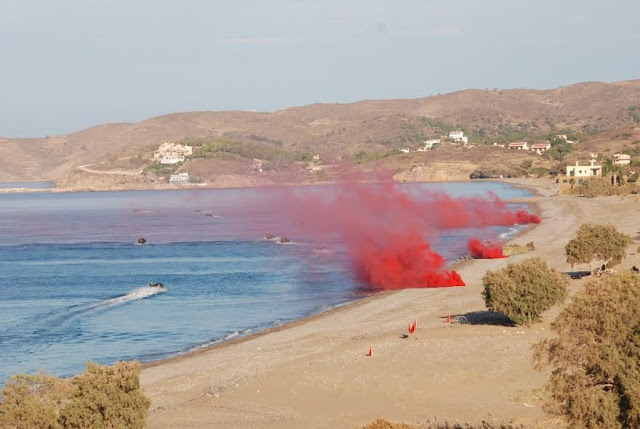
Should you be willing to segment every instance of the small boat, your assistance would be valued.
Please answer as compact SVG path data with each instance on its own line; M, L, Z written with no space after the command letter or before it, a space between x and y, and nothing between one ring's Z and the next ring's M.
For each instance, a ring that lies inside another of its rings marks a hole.
M157 282L159 283L155 283L151 282L149 285L149 287L155 287L164 288L164 287L163 283Z

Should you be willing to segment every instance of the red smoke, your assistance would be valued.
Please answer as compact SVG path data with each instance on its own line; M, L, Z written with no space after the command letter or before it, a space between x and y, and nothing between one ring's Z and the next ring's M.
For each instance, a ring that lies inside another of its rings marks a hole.
M482 243L479 239L475 238L468 239L468 248L471 253L472 257L476 259L491 259L506 258L502 251L502 247L500 244L492 243Z
M398 233L387 234L381 232L382 236L375 239L365 239L349 249L354 261L357 277L362 281L377 288L390 289L461 286L465 286L464 282L456 271L445 271L445 260L442 256L431 249L429 244L419 235L402 235Z
M302 196L294 190L286 190L275 206L279 213L290 218L298 228L322 241L329 236L337 233L344 242L357 279L376 289L428 288L435 287L464 286L464 282L456 271L446 269L445 258L430 247L429 240L435 239L439 231L446 228L459 228L539 222L538 218L523 210L516 212L512 211L493 194L488 199L474 198L454 198L446 194L427 191L416 186L393 183L379 184L356 184L317 188L306 188Z

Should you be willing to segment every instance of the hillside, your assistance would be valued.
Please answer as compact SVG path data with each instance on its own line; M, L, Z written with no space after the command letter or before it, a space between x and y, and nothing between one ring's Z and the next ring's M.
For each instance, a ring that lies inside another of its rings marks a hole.
M0 181L39 180L53 180L72 187L91 187L94 179L90 173L78 170L78 166L92 164L136 170L145 166L145 161L155 147L165 141L178 141L186 138L207 140L219 139L253 146L262 145L282 152L300 154L319 154L328 162L351 160L378 165L381 155L403 147L414 147L426 138L437 137L454 128L463 128L474 143L506 142L521 139L535 140L549 133L571 130L580 134L590 146L603 144L596 136L608 141L620 129L632 129L640 119L640 94L640 80L613 83L588 82L547 90L512 89L508 90L468 90L416 99L362 101L349 104L316 104L269 113L235 111L178 113L156 117L137 123L105 124L71 134L42 138L22 139L0 138L0 156L13 161L0 165ZM229 156L191 161L183 168L205 179L248 176L253 170L253 165L248 157ZM483 162L483 157L468 156L473 150L456 153L443 147L439 151L408 156L394 156L383 162L398 172L435 157L441 162L467 162L469 167ZM304 167L299 163L274 163L269 181L293 181L306 180ZM100 180L104 186L118 186L134 182L142 184L150 181L144 178L134 180L124 175ZM315 171L315 180L328 179L326 171ZM515 156L514 163L521 161L521 156Z

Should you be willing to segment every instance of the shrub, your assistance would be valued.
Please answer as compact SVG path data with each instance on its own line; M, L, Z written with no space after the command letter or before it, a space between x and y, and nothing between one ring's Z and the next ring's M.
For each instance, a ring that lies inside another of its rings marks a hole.
M557 334L556 338L543 340L534 346L534 359L539 369L549 364L553 370L546 388L553 401L549 403L549 411L566 416L571 427L593 429L635 428L640 427L640 372L638 368L640 357L640 275L627 272L622 274L600 277L588 282L583 292L578 293L552 324L551 329Z
M638 182L639 178L640 178L640 174L637 172L635 172L629 177L627 181L631 183L635 183Z
M566 298L568 281L566 276L549 267L541 258L531 258L519 263L511 263L501 270L488 272L483 279L484 290L483 295L487 308L491 311L499 312L505 315L518 325L526 325L540 320L540 315L557 303L561 302Z
M603 225L584 223L578 230L575 238L569 241L565 247L567 261L572 267L576 264L590 264L594 261L603 261L607 267L612 267L620 263L626 255L626 247L632 243L631 237L625 234L618 232L614 225Z
M5 384L2 390L2 403L0 403L0 427L17 428L35 428L58 429L63 427L57 422L57 416L61 407L71 390L70 382L45 373L33 375L20 375L12 376Z
M78 375L71 380L58 378L47 374L13 376L5 385L2 391L3 401L0 405L0 426L15 428L74 429L87 428L103 429L112 428L144 428L150 402L141 389L139 383L140 365L136 362L119 362L112 366L104 366L88 362L84 373Z
M599 196L603 196L612 195L614 190L610 183L606 178L602 177L594 177L585 180L583 185L579 189L582 195L591 198Z

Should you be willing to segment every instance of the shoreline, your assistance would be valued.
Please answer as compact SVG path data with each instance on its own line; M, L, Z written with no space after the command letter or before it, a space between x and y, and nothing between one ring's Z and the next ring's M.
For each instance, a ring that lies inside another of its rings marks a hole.
M211 340L214 344L196 346L172 356L152 361L141 363L142 368L152 368L168 363L178 363L188 359L189 357L204 354L211 350L235 345L273 333L296 327L333 314L352 309L358 306L367 304L368 302L386 297L402 291L403 289L398 290L385 290L377 291L365 297L337 304L327 310L308 314L294 319L277 326L273 326L265 329L225 340L224 338ZM515 200L502 200L507 203L513 202L527 205L529 212L538 215L542 214L537 201L525 201L536 197L537 189L521 184L517 187L528 191L533 195ZM503 246L510 243L541 225L532 223L524 226L510 237L499 241ZM445 268L450 271L458 270L478 260L474 258L464 258L453 261ZM441 288L417 288L415 289L443 289ZM450 183L466 183L464 182L446 182ZM424 183L435 183L433 182L420 182Z
M291 187L318 186L331 186L345 183L338 181L323 181L319 182L289 182L262 184L252 184L233 186L228 186L224 185L220 186L213 185L201 186L179 186L164 184L159 186L123 187L114 187L106 189L82 188L68 188L55 186L43 188L30 188L26 187L14 188L0 188L0 194L11 193L26 193L37 192L62 194L67 193L119 192L162 191L172 190L179 191L216 190L239 189L261 189ZM492 178L490 179L446 180L430 181L392 182L395 184L434 184L467 183L484 182L505 183L520 189L525 189L531 192L533 196L539 196L536 189L520 182L525 181L537 180L530 178L508 179ZM382 184L387 182L374 180L370 181L364 180L356 183L367 184ZM27 182L0 182L3 183L29 183Z
M433 341L449 343L456 331L442 324L446 314L467 314L443 302L452 299L473 311L480 296L478 281L486 271L524 257L519 255L510 258L490 260L459 260L447 268L459 270L468 286L455 288L426 288L381 292L320 313L301 318L276 327L219 343L181 355L144 364L142 383L152 399L149 427L266 427L354 427L382 417L410 423L424 422L424 418L486 419L493 421L509 412L513 418L538 419L543 412L538 404L523 413L512 405L504 407L504 403L493 411L490 418L476 406L457 412L445 407L435 414L423 405L411 407L416 417L397 418L394 404L386 402L367 406L369 417L355 416L343 410L344 404L331 402L323 392L326 388L321 380L343 373L334 362L346 362L348 368L369 367L364 352L369 345L373 346L375 356L385 354L384 371L375 371L378 377L369 381L382 387L381 395L407 396L411 389L401 394L396 390L415 378L406 379L399 385L395 381L392 388L377 378L396 379L398 371L411 374L411 365L397 366L394 362L412 358L392 352L389 346L399 340L397 335L388 336L389 325L393 333L398 319L417 317L422 330L433 333L418 342L400 343L392 347L424 346L427 354L445 354L455 343L435 349L429 345ZM344 392L352 399L345 403L360 403L362 385L356 380L365 375L350 369L345 373L350 381ZM536 236L546 236L539 229L550 227L543 218L543 224L530 224L502 242L507 243ZM524 201L537 215L549 210L541 202L547 197L533 196ZM318 422L318 414L339 417L340 424ZM481 332L464 339L464 342L483 342L487 334ZM529 367L529 359L516 361L518 373ZM317 404L331 403L327 410L320 411L304 399ZM455 368L456 372L465 371L465 367L476 365L479 360L473 361ZM504 331L502 326L488 327L494 336ZM519 341L518 348L528 354L529 344ZM426 310L418 303L430 303L427 307L430 317L419 315ZM315 370L319 364L322 368L316 376L307 375L308 370ZM305 391L296 393L295 387L304 380ZM534 385L540 385L544 375L534 375ZM481 327L474 324L458 328L462 331ZM474 349L481 354L493 346ZM535 403L535 399L526 394L526 402ZM372 326L362 320L377 321ZM352 355L355 342L359 351ZM288 388L283 387L283 379L287 380ZM356 334L349 333L351 324ZM270 394L262 396L267 388ZM453 402L463 400L458 396ZM316 357L307 363L308 357ZM292 402L297 404L294 412Z

